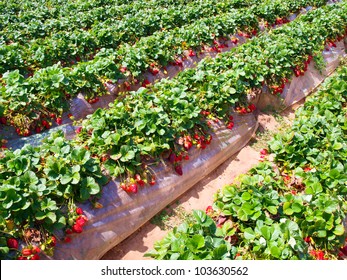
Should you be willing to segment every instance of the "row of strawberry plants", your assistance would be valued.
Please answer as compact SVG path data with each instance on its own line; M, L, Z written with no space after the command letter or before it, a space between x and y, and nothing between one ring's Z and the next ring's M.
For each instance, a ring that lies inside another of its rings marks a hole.
M115 79L124 75L137 75L151 66L151 71L155 74L161 64L175 58L177 53L203 43L211 41L218 36L226 35L244 26L244 22L251 26L246 29L256 31L257 25L252 13L241 10L241 11L198 21L190 26L166 32L159 32L138 42L135 46L123 46L116 53L112 50L102 51L94 60L78 64L72 68L63 68L59 64L37 71L32 78L26 79L17 71L7 72L2 79L7 86L2 87L4 99L4 107L0 109L0 115L8 119L3 118L3 122L15 126L20 135L28 135L28 131L35 128L37 133L46 127L41 125L42 120L47 123L46 119L59 117L67 105L66 100L82 90L91 99L95 93L103 94L105 89L100 78L104 80L111 77ZM224 45L213 47L217 50ZM196 55L191 50L190 55ZM195 42L189 39L196 38ZM237 44L236 38L232 41ZM221 25L225 31L221 30Z
M105 182L100 172L100 163L115 177L124 174L128 176L120 186L126 191L136 193L139 186L155 184L155 175L151 170L150 165L161 157L168 158L173 164L177 173L182 175L182 159L189 159L189 151L193 145L204 149L212 140L208 127L210 123L205 118L217 121L210 112L228 121L231 129L233 122L229 108L237 103L247 90L246 85L237 85L241 73L241 68L219 72L208 69L207 62L197 69L192 69L183 73L176 79L164 81L155 85L152 90L143 89L124 98L124 102L116 101L110 110L99 110L78 128L79 138L75 141L66 141L61 134L55 134L40 148L27 147L21 150L4 152L1 169L2 185L7 187L1 193L3 202L2 221L3 231L7 233L1 240L12 240L2 249L6 254L8 249L15 242L8 236L23 237L26 229L44 224L44 228L50 233L54 228L69 227L68 232L82 232L81 224L85 223L85 218L73 210L64 212L58 205L74 205L67 203L64 199L84 200L101 193L98 187ZM324 9L325 13L311 12L316 16L320 16L316 26L298 24L296 28L304 30L308 35L326 33L329 29L322 23L329 22L331 14L345 14L346 6L340 5ZM299 40L297 33L297 47L290 46L294 52L304 47L304 39ZM285 34L281 34L271 40L268 45L274 45ZM257 40L253 40L238 50L245 51ZM27 196L38 192L29 203L24 203ZM23 251L19 253L18 248L13 251L16 256L25 257ZM31 153L34 159L32 164L26 159ZM47 239L47 245L55 243L51 239ZM185 85L190 76L192 85ZM26 217L32 223L22 229L27 224ZM247 110L252 111L255 107L249 106ZM338 22L333 26L337 27L342 24ZM295 28L294 22L290 27ZM185 83L182 77L186 77ZM50 199L46 200L46 194Z
M284 133L276 135L269 143L269 150L273 153L274 162L267 161L268 150L262 150L262 162L245 174L238 177L233 184L226 186L215 194L213 206L207 207L206 211L194 211L194 218L177 227L163 239L155 243L154 248L145 255L157 259L289 259L334 259L347 256L346 233L344 226L347 210L346 166L347 158L347 127L346 123L347 103L347 67L344 66L332 77L327 80L320 91L313 96L297 111L293 126Z
M3 44L0 51L2 59L0 66L0 72L11 70L18 69L23 73L31 73L35 69L49 66L60 61L64 64L70 65L81 60L90 60L100 48L116 48L122 43L127 42L132 44L142 37L150 35L154 32L163 29L170 29L174 27L193 22L198 19L211 16L233 8L235 4L234 0L226 1L220 3L216 0L211 0L202 3L198 3L193 2L187 5L171 6L166 9L159 7L154 8L148 7L148 8L133 6L133 15L129 14L125 17L119 20L114 17L98 22L94 23L90 29L76 29L70 32L65 30L55 32L48 37L31 40L25 39L23 43L10 40L12 44ZM10 34L15 34L10 30L4 30ZM130 12L127 8L124 12L128 13Z
M59 31L70 31L78 29L89 29L95 24L113 18L120 20L126 15L128 17L134 14L141 10L157 8L170 8L177 6L191 4L192 0L184 1L150 1L138 0L131 3L120 5L111 2L106 5L98 7L92 7L87 10L80 10L75 7L71 7L71 5L59 6L59 9L54 9L54 13L51 18L44 18L39 14L37 14L37 7L35 11L36 18L26 16L27 11L23 11L10 21L7 15L0 19L0 26L2 26L0 33L0 38L7 43L11 41L16 42L22 42L37 38L43 38ZM234 0L234 7L249 6L251 1L246 1ZM45 6L45 11L53 12L51 5L48 10ZM80 8L80 3L78 7Z
M78 132L77 142L85 145L94 154L101 156L104 165L114 177L123 176L124 182L132 183L135 174L141 173L145 174L149 172L143 162L149 157L156 160L165 154L173 164L177 173L181 175L181 160L194 143L199 147L206 147L206 143L210 143L211 136L208 129L213 119L226 121L226 126L233 122L230 116L230 108L234 107L236 111L246 113L254 110L254 105L241 109L248 93L261 89L265 82L271 84L278 80L283 81L291 78L295 69L303 64L310 63L314 54L317 60L322 52L326 41L331 36L346 34L347 20L345 13L347 4L339 4L310 12L307 16L303 16L297 21L276 30L275 34L265 35L254 39L231 52L222 54L215 59L208 59L199 64L196 68L181 72L177 78L156 83L151 89L142 89L110 104L111 108L106 110L98 110L84 122ZM338 30L338 34L334 34L329 30Z

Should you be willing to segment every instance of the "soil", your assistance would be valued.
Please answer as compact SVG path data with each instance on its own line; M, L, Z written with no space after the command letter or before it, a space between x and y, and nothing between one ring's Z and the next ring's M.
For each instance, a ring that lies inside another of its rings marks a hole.
M259 162L260 158L259 150L266 147L266 142L273 133L290 124L294 116L295 109L305 101L301 102L286 110L274 117L273 111L269 113L259 112L258 116L259 126L258 131L251 140L249 144L203 179L165 209L150 221L122 242L107 252L102 258L102 260L146 260L150 259L143 256L147 251L153 249L154 243L166 236L173 226L178 225L182 220L182 216L190 212L194 209L204 210L213 203L213 196L216 191L226 185L231 183L238 176L245 173Z

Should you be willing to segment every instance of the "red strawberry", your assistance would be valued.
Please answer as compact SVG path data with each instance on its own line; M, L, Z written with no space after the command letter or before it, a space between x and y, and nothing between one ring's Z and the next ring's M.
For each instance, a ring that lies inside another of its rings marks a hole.
M176 165L175 168L176 173L181 176L183 175L183 173L182 166L180 165Z
M127 67L123 66L120 68L120 70L123 74L124 73L127 71Z
M34 260L40 260L40 258L39 254L36 254L34 255L29 259Z
M142 87L146 87L151 84L148 79L145 79L142 84Z
M138 187L136 183L134 183L130 185L128 191L129 189L129 192L133 193L137 193L138 191Z
M77 134L81 133L82 129L82 127L78 127L75 131Z
M142 180L140 175L138 174L136 174L135 177L137 184L139 184L139 186L144 186L145 184L146 183Z
M41 252L41 249L38 247L34 246L32 249L32 254L36 254Z
M69 237L65 237L64 240L65 243L70 243L71 242L71 238Z
M28 256L32 255L32 253L31 249L27 248L23 248L21 253L22 253L23 256Z
M55 119L56 117L56 115L54 113L50 113L49 115L51 119Z
M153 179L148 183L152 186L156 184L156 183L155 179Z
M125 80L124 85L127 91L130 91L131 87L130 89L130 83L126 81Z
M103 155L100 160L102 161L100 162L104 162L107 161L108 157L107 155Z
M184 160L189 160L189 155L185 155L184 158Z
M304 241L307 243L311 243L311 238L312 237L308 236L304 238Z
M237 44L239 40L237 39L239 38L233 37L231 40L231 41L233 44Z
M159 73L159 69L155 68L151 69L150 71L153 75L157 75Z
M227 126L228 129L233 129L234 125L233 121L232 123L231 121Z
M76 224L80 226L81 227L83 227L85 225L86 221L83 217L81 217L81 216L76 219Z
M82 228L79 224L75 223L72 227L73 232L76 233L80 233L84 230Z
M78 207L77 209L76 207L76 214L81 215L83 214L83 212L82 208Z
M52 236L51 239L51 244L54 248L56 245L57 241L55 236Z
M195 56L195 54L193 50L189 50L189 56L191 57Z
M35 129L36 134L37 133L40 133L42 129L41 127L37 126Z
M56 123L59 125L63 124L62 123L62 118L58 117L57 119L56 117Z
M65 233L68 234L72 234L73 233L72 229L68 228L69 229L66 229Z
M213 214L213 210L212 206L208 206L205 211L206 214L208 215L212 215Z
M267 155L268 154L268 150L266 149L262 149L260 152L261 155Z
M9 238L7 241L7 247L14 249L18 249L18 241L14 238Z
M185 141L183 147L184 145L185 150L187 150L191 149L192 145L193 145L192 142L188 141Z

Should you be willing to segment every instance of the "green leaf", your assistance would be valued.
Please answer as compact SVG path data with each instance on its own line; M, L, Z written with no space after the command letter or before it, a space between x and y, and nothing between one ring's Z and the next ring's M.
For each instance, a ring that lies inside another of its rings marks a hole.
M333 232L334 234L338 236L342 236L345 232L344 226L340 224L336 226Z
M334 150L339 150L343 148L343 144L338 142L335 142L332 147Z
M243 199L241 200L247 201L251 199L252 197L250 193L248 192L244 192L241 197Z
M281 257L281 251L278 247L274 246L272 246L270 250L272 256L278 259Z
M244 231L244 238L248 240L254 239L256 236L256 235L252 228L246 228Z

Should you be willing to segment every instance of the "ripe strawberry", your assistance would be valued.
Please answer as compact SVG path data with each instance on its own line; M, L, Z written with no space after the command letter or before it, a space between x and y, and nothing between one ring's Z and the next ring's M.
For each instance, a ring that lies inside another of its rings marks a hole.
M125 183L121 183L120 186L124 191L128 191L126 190L128 189L126 184Z
M56 114L52 113L49 114L49 115L51 119L55 119L56 118Z
M35 132L38 133L40 133L42 130L42 128L38 126L35 128Z
M81 216L76 219L76 224L80 226L81 227L83 227L85 225L86 221L83 217L81 217Z
M233 129L234 125L233 121L232 123L231 121L227 126L228 129Z
M190 141L184 141L183 148L184 146L184 150L185 149L188 151L193 145L194 144Z
M190 49L189 52L189 56L191 57L195 56L195 55L194 51Z
M102 161L100 162L104 162L107 161L108 157L107 155L103 155L100 160Z
M81 215L83 215L83 209L79 207L77 208L76 209L76 214Z
M136 174L135 177L135 179L138 185L140 186L144 186L145 184L146 183L142 180L140 175L138 174Z
M58 125L61 125L62 124L62 120L59 116L58 118L55 119L57 120L55 120Z
M155 186L156 182L153 178L149 183L152 187L154 184Z
M79 127L74 131L78 134L80 134L82 130L82 127Z
M23 248L21 253L22 253L23 256L28 256L32 255L32 252L30 248Z
M183 173L182 166L180 165L176 165L175 168L176 173L181 176L183 175Z
M82 228L79 224L75 223L72 227L73 232L76 233L80 233L84 230Z
M145 79L142 84L142 87L146 87L145 88L149 85L151 84L148 79Z
M65 233L68 234L72 234L73 233L72 229L68 228L69 229L66 229Z
M128 191L129 189L129 192L133 193L137 193L138 191L138 187L136 183L134 183L130 185Z
M127 91L130 91L131 87L130 89L130 83L126 81L125 80L124 85Z
M184 160L189 160L189 155L185 155L184 158Z
M120 68L121 73L125 73L127 71L127 67L123 66Z
M55 236L52 236L51 239L51 244L50 242L51 246L55 247L57 242L57 240Z
M231 42L236 45L238 42L239 41L238 38L234 37L231 39Z
M267 155L268 154L268 150L266 149L262 149L260 152L261 155Z
M252 110L250 111L252 112L256 110L256 106L253 104L249 104L248 107L248 109Z
M40 258L39 254L36 254L34 255L29 259L34 260L40 260Z
M155 68L151 69L150 71L153 75L157 75L159 73L159 69Z
M41 249L38 247L34 246L32 249L32 254L36 254L41 252Z
M304 238L304 241L307 243L311 243L311 238L312 237L308 236Z
M71 238L69 237L65 237L64 240L65 243L70 243L71 242Z
M242 108L240 112L242 114L247 114L247 109L246 108Z
M9 238L7 241L7 247L14 249L18 249L18 241L14 238Z
M175 162L179 162L182 161L182 155L180 154L176 156L175 161Z

